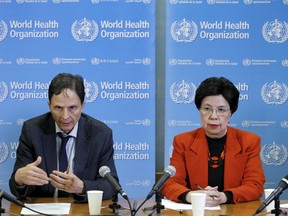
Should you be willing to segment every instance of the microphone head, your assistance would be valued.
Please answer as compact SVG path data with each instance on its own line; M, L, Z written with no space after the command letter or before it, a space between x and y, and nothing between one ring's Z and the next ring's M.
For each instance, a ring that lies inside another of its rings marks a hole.
M288 180L288 175L286 175L286 176L282 178L282 180L287 182Z
M288 187L288 175L284 177L283 177L280 182L279 185L283 190L286 190Z
M170 165L166 167L164 171L165 172L169 174L170 176L171 177L175 175L176 171L175 167L171 165Z
M100 176L104 178L106 174L110 172L110 168L106 166L102 166L101 168L100 166L99 172Z

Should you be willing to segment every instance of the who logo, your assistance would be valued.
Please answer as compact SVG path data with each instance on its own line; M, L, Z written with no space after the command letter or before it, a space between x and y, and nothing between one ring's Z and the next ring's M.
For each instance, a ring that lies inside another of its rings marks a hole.
M191 103L194 99L196 91L196 87L195 84L188 82L184 81L173 83L170 88L170 96L172 100L176 103L181 104L186 104Z
M0 22L0 41L3 41L7 36L8 32L8 28L6 23L2 20Z
M286 146L282 144L278 144L274 142L271 144L265 144L261 149L260 155L262 160L265 165L276 166L280 166L284 164L287 160L287 155L288 157Z
M8 158L9 152L7 144L3 142L0 142L0 163L2 163Z
M195 22L193 21L189 21L184 18L183 20L173 22L170 28L170 33L173 39L177 42L191 42L195 40L198 34L198 28Z
M85 88L85 94L86 102L91 102L95 101L98 96L99 92L99 88L97 84L96 83L92 81L93 82L85 80L84 84Z
M85 18L81 20L77 20L72 24L71 31L72 35L76 41L83 42L90 42L95 40L98 35L99 29L98 24L93 20L89 20Z
M8 95L8 87L6 83L2 81L0 83L0 102L1 102L5 101Z
M267 104L278 105L283 104L287 101L288 95L288 90L287 85L283 84L285 83L280 83L275 81L273 82L264 84L261 90L261 94L263 101Z
M276 19L274 21L268 22L265 23L262 28L262 34L265 40L269 43L285 43L288 38L288 25L286 22L282 22Z

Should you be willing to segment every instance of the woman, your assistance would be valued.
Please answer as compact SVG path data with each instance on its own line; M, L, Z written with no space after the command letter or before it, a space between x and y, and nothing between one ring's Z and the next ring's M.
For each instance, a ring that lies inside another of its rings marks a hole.
M253 133L230 127L228 124L232 115L238 109L239 92L232 82L222 77L212 77L203 81L196 91L195 100L195 104L200 113L202 125L202 127L192 131L180 134L174 137L173 145L174 149L171 159L171 165L176 168L176 174L167 181L164 186L162 191L164 196L173 201L191 203L190 194L199 189L206 193L206 206L215 206L224 203L235 203L255 200L260 198L263 193L265 178L260 157L260 137Z

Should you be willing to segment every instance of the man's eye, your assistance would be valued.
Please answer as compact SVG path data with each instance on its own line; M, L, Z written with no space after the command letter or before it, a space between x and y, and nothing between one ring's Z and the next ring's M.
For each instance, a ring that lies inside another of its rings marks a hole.
M78 110L77 109L77 107L76 106L72 106L71 108L70 106L70 111Z

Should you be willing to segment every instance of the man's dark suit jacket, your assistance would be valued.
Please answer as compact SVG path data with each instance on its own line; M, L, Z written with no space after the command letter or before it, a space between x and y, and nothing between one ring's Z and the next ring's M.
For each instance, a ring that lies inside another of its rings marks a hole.
M104 191L103 195L103 199L110 199L113 195L113 188L107 180L99 175L99 168L102 166L107 166L111 169L111 174L118 180L117 172L115 166L113 158L114 151L113 148L113 141L112 130L102 122L82 113L79 120L74 161L74 174L80 178L85 183L86 191L91 190L100 190ZM50 112L26 121L24 123L20 137L17 152L17 158L15 163L13 172L9 181L10 190L12 194L19 198L34 197L53 197L55 188L50 184L39 186L26 186L24 191L20 191L19 187L16 187L15 176L15 172L20 168L25 166L30 163L34 162L38 156L42 156L42 161L39 167L45 171L49 175L53 170L57 170L56 136L55 129L55 122ZM87 201L87 196L81 197L73 193L73 197L77 200Z

